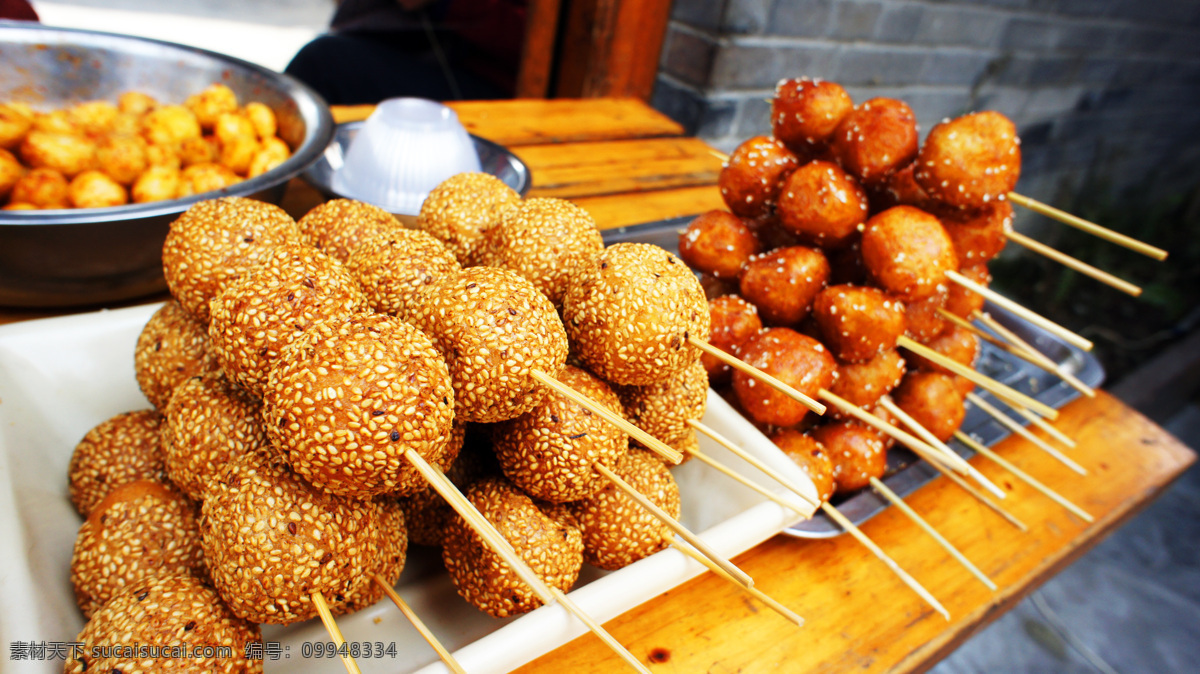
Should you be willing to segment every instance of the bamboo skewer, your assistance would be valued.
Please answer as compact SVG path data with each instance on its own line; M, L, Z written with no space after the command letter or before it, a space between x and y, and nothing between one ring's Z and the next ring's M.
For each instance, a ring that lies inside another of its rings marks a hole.
M987 413L1012 432L1016 433L1036 446L1045 451L1072 470L1082 475L1087 475L1088 471L1054 447L1035 435L1026 428L984 400L974 393L968 393L966 399Z
M961 431L955 431L955 438L981 455L993 461L1041 493L1073 513L1090 523L1095 520L1091 515L1067 499L1012 464L992 450Z
M773 598L756 588L745 586L729 575L709 559L688 546L673 542L672 546L686 556L704 566L716 575L728 581L778 613L783 617L798 627L802 627L805 622L803 618L787 607Z
M896 494L876 477L870 477L870 483L873 488L899 509L939 544L944 549L987 587L994 592L997 588L996 584L980 570L953 545Z
M1073 449L1077 447L1077 443L1067 435L1050 424L1044 419L1024 408L1020 407L1011 407L1015 412L1043 431L1057 440L1066 447Z
M349 654L347 643L338 626L321 591L314 591L311 596L313 602L317 609L321 619L333 642L337 644L338 652L349 674L362 674L354 658Z
M372 580L379 585L391 600L431 647L438 653L439 657L448 668L456 674L466 674L466 672L447 649L441 643L427 626L395 590L392 586L377 574L371 574Z
M1009 192L1007 196L1014 203L1113 243L1160 261L1166 259L1168 255L1167 251L1163 250L1083 219L1061 210L1014 192Z
M1083 383L1064 367L1057 363L1041 352L1014 332L1010 330L986 312L977 311L972 314L972 318L979 321L1017 349L1044 363L1043 368L1053 372L1074 388L1089 397L1094 398L1096 394L1095 390Z
M1035 411L1039 414L1052 419L1058 416L1057 410L1025 394L981 374L975 370L905 336L900 336L897 341L897 345L929 360L969 380L999 397Z
M827 409L824 405L774 377L728 353L694 337L689 337L688 342L697 348L735 369L763 382L820 415L824 414Z
M651 674L647 667L643 664L606 630L589 615L580 608L564 593L556 588L550 588L557 602L587 626L590 631L632 667L643 674Z
M1142 291L1140 287L1094 266L1077 259L1016 231L1007 231L1004 236L1009 240L1031 251L1048 258L1073 270L1135 297L1141 296Z
M1049 320L1011 300L963 276L955 271L946 271L946 277L956 283L983 296L996 304L1058 336L1072 344L1086 351L1091 351L1094 343Z

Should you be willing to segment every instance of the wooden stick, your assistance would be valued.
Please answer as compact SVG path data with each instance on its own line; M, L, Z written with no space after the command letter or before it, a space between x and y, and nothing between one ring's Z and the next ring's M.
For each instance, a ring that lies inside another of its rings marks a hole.
M1042 483L1018 468L984 445L961 431L955 431L955 438L981 455L993 461L1041 493L1083 519L1089 523L1094 522L1094 517Z
M997 588L996 584L958 550L933 527L878 478L870 477L870 485L928 534L952 556L987 587L994 592Z
M349 654L347 643L338 626L321 591L314 591L310 597L317 609L322 621L333 641L338 647L339 654L349 674L362 674L354 658Z
M1072 344L1086 351L1091 351L1094 343L1049 320L1011 300L963 276L955 271L946 271L946 277L956 283L983 296L996 304L1058 336Z
M687 545L672 542L672 546L686 556L701 564L718 576L726 580L767 606L798 627L802 627L805 622L803 618L773 598L756 588L743 585L710 560Z
M697 348L726 364L768 385L818 414L823 415L826 410L825 406L780 380L728 353L694 337L689 337L688 342Z
M427 626L395 590L392 585L388 583L377 574L372 573L370 578L381 587L385 593L431 647L438 653L439 657L448 668L456 674L466 674L466 672L453 656L441 643Z
M1004 351L1048 372L1056 375L1073 388L1088 397L1094 398L1096 394L1095 390L1085 384L1069 372L1037 350L1028 351L994 336L972 324L966 319L940 308L936 310L940 317L968 331Z
M731 156L727 154L715 149L709 148L708 153L719 160L724 164L727 164Z
M895 416L923 440L948 455L959 456L952 449L938 438L934 434L899 407L889 397L885 396L879 402L890 413ZM1007 493L1002 490L968 462L966 462L971 477L993 494L1002 499L1007 498Z
M903 335L897 339L897 345L929 360L971 381L1001 398L1013 401L1019 405L1033 410L1042 415L1052 419L1058 416L1057 410L1033 398L978 372L973 369Z
M1074 440L1039 416L1022 407L1015 406L1005 401L1014 411L1034 425L1070 449L1076 448L1077 444Z
M1116 276L1059 251L1043 243L1018 232L1009 230L1005 232L1006 238L1031 251L1040 254L1073 270L1135 297L1141 296L1142 288Z
M726 438L718 432L697 420L690 419L686 422L694 429L712 439L735 455L761 472L775 480L806 502L813 509L806 513L802 512L806 518L811 517L816 508L820 506L820 500L807 493L798 485L781 474L756 457Z
M714 550L707 544L629 484L612 470L600 463L594 463L593 468L605 477L624 493L636 502L644 509L702 553L711 559L737 581L747 586L753 586L753 579Z
M1092 398L1096 397L1096 392L1077 378L1064 367L1052 360L1014 332L1010 330L986 312L976 311L971 315L973 319L978 320L1020 351L1027 353L1031 357L1044 363L1043 368L1053 372L1071 386L1085 395Z
M1163 250L1083 219L1061 210L1011 191L1007 196L1014 203L1113 243L1160 261L1166 259L1168 255L1167 251Z
M567 595L557 588L552 588L555 598L562 606L585 624L589 630L633 668L644 674L651 674L648 668L644 665L606 630L571 600Z
M1042 449L1074 471L1082 475L1087 475L1088 471L1071 459L1063 454L1056 448L1036 436L1026 428L990 404L974 393L968 393L966 399L991 416L1002 425Z
M543 371L534 369L531 373L535 379L567 398L592 412L628 435L672 464L679 464L684 455L630 423L618 414L569 387Z

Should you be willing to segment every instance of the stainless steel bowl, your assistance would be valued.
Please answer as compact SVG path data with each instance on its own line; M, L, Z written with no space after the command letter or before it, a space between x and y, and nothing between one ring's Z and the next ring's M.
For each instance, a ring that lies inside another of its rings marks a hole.
M110 208L32 211L0 211L0 306L66 306L112 302L144 296L164 289L160 253L170 222L195 202L222 196L245 196L278 203L288 182L323 153L335 129L327 105L314 91L289 77L235 58L182 45L121 35L45 27L30 23L0 21L0 101L23 101L37 109L50 110L86 100L113 100L124 91L139 90L165 102L182 103L187 97L218 81L229 86L241 102L260 101L273 108L278 119L278 135L293 148L293 156L276 169L225 189L175 200Z

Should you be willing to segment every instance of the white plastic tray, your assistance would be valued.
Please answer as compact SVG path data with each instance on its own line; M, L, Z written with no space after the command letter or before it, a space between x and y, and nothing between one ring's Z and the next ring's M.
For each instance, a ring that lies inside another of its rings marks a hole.
M0 625L0 662L6 672L62 672L62 661L12 660L10 650L15 642L73 642L85 623L75 604L69 576L72 548L81 519L74 511L67 496L67 466L74 446L91 427L120 412L150 407L135 383L133 357L137 335L159 304L0 326ZM401 579L399 590L469 672L483 674L508 671L584 633L584 627L555 604L515 619L493 620L459 598L435 555L416 549ZM796 515L693 460L673 470L683 495L683 522L725 556L732 557L779 532L797 520ZM604 622L700 573L704 568L671 548L619 571L606 574L587 567L571 597L595 618ZM396 644L396 657L357 660L364 672L427 673L448 671L397 610L387 601L338 621L348 641ZM816 495L809 479L762 435L711 391L705 422ZM339 672L343 666L336 660L303 658L304 644L329 641L318 621L283 627L266 626L263 640L280 643L285 657L265 662L267 671ZM701 439L703 450L764 485L774 483L711 441ZM802 506L800 500L779 490L780 495Z

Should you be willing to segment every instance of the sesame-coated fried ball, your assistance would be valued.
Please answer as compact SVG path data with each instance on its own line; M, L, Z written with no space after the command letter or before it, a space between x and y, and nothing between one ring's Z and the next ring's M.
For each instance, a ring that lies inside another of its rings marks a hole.
M811 398L816 399L821 389L829 389L836 376L836 361L829 351L817 340L787 328L773 328L764 331L746 341L742 347L741 354L744 361L771 375ZM741 407L752 420L785 428L800 423L810 411L807 407L769 386L738 370L733 376L733 387Z
M863 286L839 285L828 287L817 296L813 304L813 314L826 343L838 359L850 362L858 362L869 360L885 350L894 348L905 327L904 305L877 288Z
M165 480L164 456L160 441L160 426L162 418L155 410L140 410L116 415L92 428L76 446L69 464L69 494L77 512L86 517L95 505L114 489L126 483L142 480Z
M940 122L931 129L917 158L914 178L933 198L951 206L962 208L977 208L986 204L1007 198L1007 194L1014 189L1019 178L1021 161L1020 142L1015 126L1005 115L992 111L983 111Z
M880 185L876 185L869 193L871 212L879 212L898 205L908 205L928 211L937 210L942 210L941 205L929 196L914 178L916 162L907 165L895 171Z
M936 217L910 206L897 206L876 215L869 219L862 236L862 255L869 273L881 287L906 302L921 299L935 293L938 285L946 283L945 271L957 270L959 265L952 241Z
M129 196L124 187L102 172L94 169L83 171L73 178L68 186L68 199L74 208L103 208L120 206L129 202Z
M608 381L620 385L647 385L676 375L699 357L699 350L687 342L690 337L706 338L709 333L710 317L704 292L695 276L676 256L652 244L624 243L608 247L592 264L581 269L564 299L563 318L572 346L589 370Z
M346 600L346 595L379 560L381 506L374 500L355 500L322 492L299 478L284 465L268 463L255 454L244 454L225 466L203 504L199 536L214 585L236 615L258 623L288 624L318 616L312 594L320 591L332 609L338 609Z
M261 395L269 372L285 347L312 325L320 321L342 319L367 309L366 297L350 273L337 261L312 247L298 242L288 242L277 247L260 266L249 270L225 286L210 303L209 335L211 347L227 377L256 395Z
M550 587L566 592L574 583L582 566L583 545L580 531L561 509L544 508L502 477L488 477L475 482L464 495L514 548L521 559ZM542 601L499 556L483 543L482 539L458 516L448 523L443 544L443 560L459 594L476 607L494 617L506 617L527 612L541 605Z
M431 190L422 205L417 222L418 227L443 241L463 265L473 264L473 254L484 233L499 222L522 202L520 195L497 178L487 173L462 173L450 177Z
M325 492L362 498L385 493L404 494L425 485L423 477L403 455L410 450L442 470L454 460L449 441L456 408L449 371L428 337L401 319L379 314L360 314L349 318L318 323L295 340L271 372L264 390L262 415L269 440L295 472Z
M500 267L514 271L530 281L557 306L561 305L562 298L576 270L589 262L604 250L604 242L594 220L588 212L566 200L551 198L533 198L524 201L485 233L476 250L473 264Z
M583 532L584 560L601 569L619 569L670 546L673 537L661 522L611 482L591 497L568 505ZM614 470L616 474L673 518L678 519L681 509L678 485L665 465L649 450L632 448Z
M929 341L944 331L947 325L945 319L939 314L939 310L944 309L951 286L958 286L950 282L937 285L934 293L922 299L905 303L904 311L905 317L905 331L906 335L921 342Z
M516 418L498 423L493 430L494 451L505 476L515 485L534 498L557 503L577 500L589 496L604 485L604 478L592 468L597 463L612 469L628 449L629 440L626 434L598 416L557 392L551 391L540 405ZM609 409L618 416L622 415L622 400L606 383L582 369L567 365L558 376L559 381Z
M915 371L907 374L901 384L893 393L893 398L896 405L943 442L948 441L960 426L965 416L964 394L958 387L953 376L937 372Z
M833 473L833 465L824 446L810 435L795 429L781 429L771 434L769 438L784 454L801 468L811 479L822 502L827 502L834 492L835 484Z
M771 119L773 135L799 156L810 155L820 150L843 119L853 109L853 102L845 90L838 84L817 79L800 78L779 81L776 86L774 96L771 101Z
M844 247L857 237L859 227L869 217L867 195L854 179L833 163L825 161L813 161L798 168L788 176L779 195L778 208L779 221L783 226L803 239L821 247L830 249Z
M710 300L710 333L708 339L709 344L732 355L738 355L741 343L762 329L762 322L759 316L757 307L736 295L725 295ZM706 353L702 353L700 360L707 372L710 381L713 385L727 383L732 377L732 367Z
M300 240L301 234L293 219L279 207L251 199L236 197L225 197L195 203L171 224L163 249L164 275L171 293L186 311L205 324L209 322L209 301L232 279L264 261L273 249L281 243Z
M296 224L311 244L342 263L347 263L352 253L367 239L379 233L403 229L402 224L390 213L374 205L351 199L335 199L317 206L304 215Z
M178 386L164 411L161 437L168 475L173 483L193 500L202 501L224 465L236 457L248 453L266 454L271 449L260 417L261 401L217 374L190 378Z
M970 368L974 368L980 349L979 338L972 332L956 325L950 325L944 332L933 339L925 342L925 346L949 358L954 361ZM916 354L910 354L910 360L915 368L948 374L953 374L946 368Z
M952 241L960 263L964 265L985 264L1001 252L1007 243L1007 233L1012 231L1013 208L1008 201L991 202L975 210L951 212L941 217L941 223Z
M85 617L89 617L123 588L151 576L175 573L205 574L205 559L199 544L196 506L169 484L153 481L135 481L116 488L92 509L77 535L71 563L71 578L78 604Z
M915 114L907 104L900 100L888 98L873 98L857 106L845 116L831 138L831 150L840 165L866 187L883 184L891 174L913 161L918 152L918 132Z
M867 408L876 405L882 397L899 385L906 371L906 361L896 349L886 349L868 361L856 362L838 361L838 371L839 375L831 388L831 392L858 407ZM835 406L826 411L832 416L840 418L842 415Z
M826 255L830 265L830 285L866 285L869 281L867 271L861 255L861 240L856 240L848 246L827 252Z
M404 510L395 498L383 497L378 500L381 512L380 516L378 556L374 564L367 567L366 573L359 583L345 594L345 603L338 607L336 614L340 615L355 612L375 604L387 596L383 587L374 580L373 576L377 576L385 582L394 587L399 580L407 559L408 537Z
M773 209L784 181L788 174L798 166L800 160L778 140L765 136L755 136L743 142L733 151L718 177L718 184L722 197L731 212L741 217L756 218L768 215Z
M801 322L809 313L814 299L827 284L830 274L830 266L824 254L819 249L800 246L794 246L774 250L751 257L744 267L739 286L741 296L756 306L765 325L793 326Z
M116 592L111 600L95 613L74 641L84 644L79 650L69 649L64 671L70 674L89 672L118 672L175 671L249 674L263 672L263 660L246 658L247 645L262 639L258 625L235 616L212 588L192 575L177 574L151 577ZM122 649L162 649L157 653L121 653ZM221 649L227 649L228 657L221 657Z
M835 493L842 494L854 491L868 485L871 477L882 478L886 471L887 451L884 441L872 430L855 421L840 421L821 425L810 431L810 435L824 447L832 464Z
M399 504L405 512L405 521L409 539L412 544L437 547L441 546L446 524L455 514L453 509L432 486L428 485L398 499ZM463 491L476 480L486 475L500 474L491 450L490 439L486 443L478 441L479 432L474 432L472 442L465 442L468 425L457 422L452 429L449 452L458 452L452 464L443 472L459 490Z
M753 231L742 219L726 211L713 209L699 216L690 222L684 233L680 234L678 246L680 258L690 267L720 279L737 279L749 258L760 251L761 245Z
M155 408L161 410L165 408L176 386L191 377L220 372L220 365L210 348L207 327L182 309L178 302L172 300L167 302L153 314L139 335L135 351L135 372L139 388Z
M535 369L555 377L565 363L568 347L566 334L552 304L534 285L511 270L483 267L472 267L441 279L428 286L407 318L428 335L448 366L453 383L457 414L462 421L491 423L519 416L540 403L546 394L544 387L532 374Z
M692 430L688 420L700 420L704 415L707 403L708 383L707 371L698 359L678 374L664 381L644 386L621 386L616 389L624 408L625 417L634 425L669 446L673 446L685 440Z
M956 283L950 285L945 307L946 311L963 318L969 319L975 311L982 311L986 300L984 296ZM958 273L984 287L989 287L992 278L986 264L975 264L961 267Z
M451 251L440 241L428 233L418 230L398 228L376 233L365 238L350 256L345 268L361 287L372 310L402 317L411 307L420 291L435 280L458 272L462 268Z

